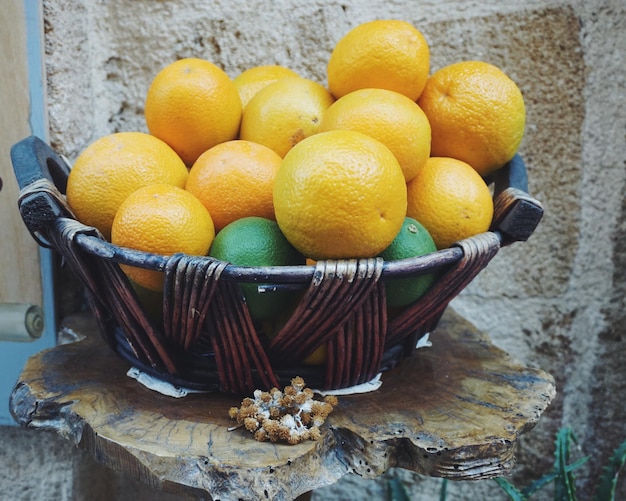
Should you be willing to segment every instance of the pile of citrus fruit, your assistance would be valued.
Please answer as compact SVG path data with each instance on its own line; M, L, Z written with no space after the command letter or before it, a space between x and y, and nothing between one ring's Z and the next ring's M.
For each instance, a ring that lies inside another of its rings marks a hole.
M96 140L83 151L70 171L66 199L80 222L97 228L113 244L164 255L180 252L196 255L206 255L244 266L297 265L316 260L376 257L392 260L427 254L489 229L493 214L492 196L484 178L510 160L519 148L525 128L525 106L519 87L501 70L488 62L461 61L431 72L429 46L421 32L408 22L397 20L376 20L356 26L338 41L328 59L326 86L280 65L267 65L252 67L233 78L212 62L198 58L181 59L166 66L155 76L145 96L146 132L119 132ZM432 275L389 283L388 303L401 307L415 300L432 284ZM163 277L157 272L125 267L131 281L152 291L162 288ZM257 300L255 287L244 291L254 318L261 320L280 314L270 305Z

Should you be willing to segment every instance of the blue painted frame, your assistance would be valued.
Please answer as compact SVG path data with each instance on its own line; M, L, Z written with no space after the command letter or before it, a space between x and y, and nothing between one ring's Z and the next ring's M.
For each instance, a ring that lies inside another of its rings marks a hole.
M39 254L42 289L42 296L45 326L44 333L40 339L31 343L4 342L0 344L0 403L0 425L16 425L9 411L9 401L10 395L28 357L43 349L55 346L57 326L53 276L53 255L48 249L40 248ZM31 133L47 141L48 137L48 126L45 101L45 78L43 52L43 8L40 0L24 0L24 6L26 29L27 59L30 103L29 122Z

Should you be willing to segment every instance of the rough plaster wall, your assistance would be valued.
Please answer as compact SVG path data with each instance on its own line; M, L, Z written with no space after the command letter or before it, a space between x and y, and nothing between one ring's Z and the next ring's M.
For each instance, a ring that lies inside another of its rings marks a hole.
M179 57L196 56L211 59L233 76L251 65L281 63L324 84L324 68L332 46L350 27L372 18L399 17L415 23L431 43L433 69L463 58L485 59L503 67L522 88L528 107L528 129L521 149L530 170L530 191L545 204L546 217L529 242L504 249L481 275L455 302L455 307L492 336L493 341L527 363L545 368L555 376L560 394L534 431L521 440L514 480L524 482L550 468L553 434L561 426L570 426L578 433L583 453L595 456L580 475L580 499L588 499L591 486L611 448L626 437L626 415L621 397L624 391L624 321L626 208L623 201L625 174L624 155L626 122L624 52L626 45L626 6L619 0L566 1L488 2L458 1L311 1L306 3L287 0L270 3L254 0L243 3L170 0L144 2L121 0L88 3L75 0L45 1L47 67L52 145L71 159L94 138L118 130L143 130L143 97L152 77L162 66ZM385 482L348 478L315 494L316 498L359 499L383 497ZM490 481L467 486L465 482L449 486L450 498L497 496ZM410 486L412 494L435 497L439 480L425 480L407 472L395 472ZM101 469L64 479L84 487L79 478L101 478ZM626 498L622 481L620 494Z
M585 4L585 21L582 32L583 46L587 63L587 83L585 95L587 116L583 130L584 141L583 160L586 167L583 179L584 190L582 194L583 226L580 231L586 238L586 244L577 257L573 281L578 291L594 291L583 295L582 301L587 300L593 308L588 332L597 338L597 345L593 346L596 361L584 383L578 387L590 395L589 418L584 438L587 443L593 444L605 461L615 444L626 437L626 408L623 399L626 394L626 326L624 322L626 309L626 95L626 74L624 60L626 49L626 16L623 2L603 2L601 8L593 9ZM626 482L622 480L617 499L626 499ZM600 472L596 463L592 475ZM577 409L569 407L570 412L575 413Z
M17 428L0 427L0 435L3 445L0 449L0 462L3 466L0 472L0 498L20 501L40 498L45 494L50 495L49 499L69 499L73 483L73 466L71 461L67 461L67 447L50 434L44 433L35 435L34 433L27 434L23 431Z
M181 499L168 494L156 492L142 483L130 480L96 463L88 453L71 446L67 440L52 432L35 432L14 427L0 427L0 465L0 500L15 501L173 501Z

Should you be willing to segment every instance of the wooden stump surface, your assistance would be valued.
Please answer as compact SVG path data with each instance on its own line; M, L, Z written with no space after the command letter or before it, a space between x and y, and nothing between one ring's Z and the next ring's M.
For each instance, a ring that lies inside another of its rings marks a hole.
M18 423L27 428L53 430L92 453L99 462L155 487L184 496L211 497L216 500L257 499L289 500L319 487L331 484L351 472L373 479L391 467L401 467L427 475L458 479L481 479L504 475L515 465L514 450L518 436L532 429L556 393L552 376L520 364L492 344L491 340L449 308L431 338L433 347L421 349L395 369L383 375L383 387L372 393L339 397L339 404L323 426L321 439L292 446L255 441L244 428L228 431L235 423L228 416L228 408L240 405L241 397L217 393L193 394L177 400L149 390L126 375L129 366L104 344L91 316L77 316L67 320L67 327L86 336L83 340L43 351L29 359L10 399L11 412Z

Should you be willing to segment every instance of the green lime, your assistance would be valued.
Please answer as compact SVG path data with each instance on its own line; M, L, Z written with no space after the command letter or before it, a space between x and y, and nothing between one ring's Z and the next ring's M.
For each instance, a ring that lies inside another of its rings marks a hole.
M209 255L223 261L240 266L260 266L301 265L305 263L305 258L288 242L275 221L260 217L245 217L232 222L219 231L215 238L209 251ZM290 291L265 289L261 293L257 286L270 284L245 283L241 282L241 288L253 321L261 321L275 318L293 306L297 295Z
M392 242L380 255L386 261L391 261L424 255L436 251L437 247L428 231L415 219L406 217L399 233ZM387 304L392 307L403 307L415 301L427 291L437 278L433 272L429 274L419 275L406 278L392 279L387 279L385 284Z

